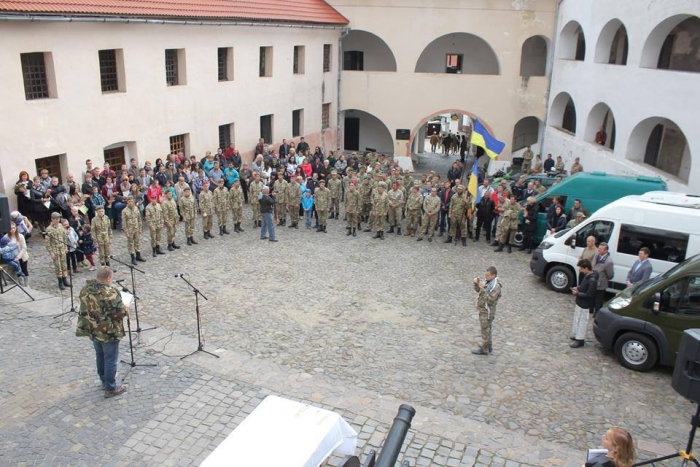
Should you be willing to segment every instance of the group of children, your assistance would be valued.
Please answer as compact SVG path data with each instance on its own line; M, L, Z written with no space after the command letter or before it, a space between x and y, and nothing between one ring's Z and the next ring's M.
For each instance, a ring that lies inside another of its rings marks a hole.
M91 229L90 225L87 223L78 227L77 231L72 227L67 219L63 219L62 223L66 231L67 244L66 251L66 262L69 269L72 269L73 273L79 273L78 263L88 260L90 266L88 270L92 271L96 270L94 259L94 254L97 249L92 238Z

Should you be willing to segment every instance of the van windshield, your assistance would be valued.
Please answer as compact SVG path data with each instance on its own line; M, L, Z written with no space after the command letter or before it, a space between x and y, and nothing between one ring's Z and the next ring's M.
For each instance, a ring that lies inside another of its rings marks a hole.
M641 284L632 292L632 296L638 295L653 287L658 283L673 275L678 269L682 267L693 258L690 258L670 269L664 273L646 281Z

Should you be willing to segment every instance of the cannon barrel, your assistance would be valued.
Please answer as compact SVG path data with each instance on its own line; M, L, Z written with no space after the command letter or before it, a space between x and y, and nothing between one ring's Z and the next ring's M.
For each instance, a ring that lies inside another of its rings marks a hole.
M399 408L398 412L387 436L376 463L376 467L394 467L407 434L410 428L412 420L416 413L414 408L406 404L402 404Z

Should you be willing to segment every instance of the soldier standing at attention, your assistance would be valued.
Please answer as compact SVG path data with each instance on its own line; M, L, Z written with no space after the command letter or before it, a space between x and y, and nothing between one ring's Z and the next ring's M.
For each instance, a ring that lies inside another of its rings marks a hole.
M228 191L224 184L224 179L219 179L217 188L213 191L213 201L218 220L219 230L219 235L230 234L226 227L228 210Z
M408 197L407 208L407 232L404 236L415 236L416 231L420 228L421 207L422 207L424 201L423 197L420 193L418 186L411 188L411 193Z
M445 243L451 243L453 239L457 239L457 232L459 228L460 234L463 246L466 246L466 233L464 228L464 224L466 209L467 198L464 194L464 185L457 185L457 193L451 197L449 206L448 215L450 225L448 233L448 237L445 241Z
M286 195L287 204L290 215L291 224L289 228L298 228L299 216L299 208L301 201L301 188L300 183L302 179L298 175L295 180L288 185Z
M140 237L143 232L141 214L135 204L135 202L132 196L127 196L127 206L122 212L122 227L127 240L127 246L131 259L132 265L136 265L138 260L140 262L145 262L140 252Z
M261 219L259 199L265 184L260 180L260 176L258 172L254 172L253 176L253 180L249 187L249 198L253 213L254 227L261 227L262 223Z
M331 173L331 179L327 183L327 187L330 191L331 209L331 218L339 219L340 204L340 200L342 193L342 181L338 177L337 171L333 170Z
M527 146L527 148L524 152L522 156L523 160L521 168L521 173L523 174L527 174L531 166L532 160L534 155L532 150L531 150L530 146Z
M243 192L240 184L240 180L236 179L229 191L229 204L232 211L232 216L234 224L234 233L244 232L241 226L242 216Z
M351 235L356 237L356 231L358 223L358 217L361 206L360 194L356 184L356 180L354 180L349 184L348 189L345 193L345 211L347 219L347 236Z
M438 214L441 207L441 201L437 194L437 188L432 188L430 194L424 198L423 205L423 209L424 213L422 219L422 225L417 241L422 241L423 235L428 235L428 241L432 242L436 224L438 219Z
M397 235L401 235L401 223L403 214L403 210L405 203L405 199L403 191L399 189L399 181L394 181L391 185L391 189L387 194L389 202L388 214L388 218L390 226L389 233L393 233L396 226Z
M278 221L277 225L282 226L286 225L286 215L287 209L286 198L286 194L288 183L284 178L284 172L280 170L278 173L278 179L274 182L273 189L273 195L275 196Z
M385 192L386 188L386 183L382 181L377 184L377 192L372 201L372 210L374 215L374 219L376 223L377 231L373 238L378 238L384 240L385 219L389 209L389 198L387 193Z
M369 222L369 217L371 212L372 204L372 194L373 188L370 182L370 178L366 176L362 179L362 184L359 190L361 199L361 211L360 222ZM369 224L365 230L368 233L371 229Z
M515 195L511 194L503 205L503 209L499 219L500 229L499 246L494 252L503 252L504 246L508 245L508 252L512 253L512 246L514 242L515 236L519 223L520 208L518 204Z
M213 225L213 216L214 210L213 195L209 188L209 183L206 179L203 183L203 189L199 196L199 207L202 217L203 236L205 239L214 238L210 231Z
M154 198L149 203L145 210L146 219L148 223L150 234L150 239L152 251L152 255L154 258L158 254L166 254L160 249L161 234L164 224L163 213L159 198Z
M314 198L315 206L318 217L318 226L316 230L318 232L328 233L326 229L327 225L328 212L330 208L331 198L331 192L325 185L325 180L321 179L319 183L319 187L314 191Z
M91 227L95 246L98 250L100 265L110 266L109 258L111 254L112 230L110 220L105 214L104 206L102 205L96 207L96 214L91 223Z
M480 322L482 339L482 345L477 349L471 351L476 355L488 355L492 350L492 323L495 316L497 304L501 296L501 285L497 277L497 269L492 266L486 269L485 280L481 281L479 277L474 278L474 289L478 294L476 304Z
M172 198L172 190L166 190L164 199L161 204L163 219L167 234L168 250L173 251L180 248L179 246L175 244L176 229L178 221L178 211L176 203Z
M55 274L58 284L60 290L65 290L65 287L70 287L67 277L68 272L66 254L67 251L66 246L67 239L66 230L61 223L61 214L57 212L51 213L51 224L46 230L46 247L53 262Z
M188 245L198 244L193 239L194 232L197 209L195 197L191 194L191 188L188 186L184 188L183 195L179 200L180 213L182 216L185 223L185 230L187 242Z
M112 276L112 270L108 267L101 267L97 272L96 280L88 280L79 295L80 303L80 315L86 318L88 325L87 331L95 350L97 371L107 398L120 395L126 391L125 387L116 385L116 375L119 357L119 347L120 341L124 336L123 319L128 313L118 290L111 286Z

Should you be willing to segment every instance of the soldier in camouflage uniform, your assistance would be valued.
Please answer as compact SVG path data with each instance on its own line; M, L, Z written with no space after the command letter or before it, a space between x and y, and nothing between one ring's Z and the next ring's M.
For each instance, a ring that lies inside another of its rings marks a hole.
M462 241L462 245L466 247L466 238L467 234L465 230L465 218L467 206L467 198L464 193L464 185L457 185L457 193L452 196L450 200L450 204L448 213L448 217L450 221L450 227L448 233L448 237L445 241L446 244L452 242L453 238L456 240L458 232Z
M118 290L111 285L112 277L112 269L106 266L100 268L97 272L97 280L88 280L79 295L80 303L80 317L76 335L87 336L92 340L95 351L97 371L107 398L119 395L126 391L125 387L116 385L116 375L119 358L119 347L120 341L125 335L123 324L123 318L129 314Z
M172 190L165 190L165 197L161 203L163 219L167 234L168 250L173 251L181 247L175 244L175 238L177 230L178 218L178 209L176 204L172 197Z
M494 266L487 268L485 276L485 281L481 281L477 276L474 280L474 289L478 294L476 303L476 307L479 314L479 318L481 327L482 343L478 349L472 350L472 353L476 355L488 355L492 350L492 342L491 333L492 323L495 316L497 304L501 296L501 285L497 277L497 270Z
M421 209L424 201L423 197L420 193L418 186L411 188L411 193L408 197L407 206L407 232L404 236L415 236L416 231L420 228Z
M512 246L515 239L515 235L519 225L520 207L517 203L517 199L516 196L511 194L508 200L504 204L499 220L500 226L500 230L499 245L495 252L503 252L504 246L508 245L508 252L512 254Z
M71 285L67 278L68 271L66 254L67 250L66 244L67 240L66 230L61 223L61 214L57 212L51 213L51 224L46 230L46 247L53 262L55 274L58 284L60 290L65 290L65 287L70 287Z
M424 213L422 219L422 226L417 241L422 241L423 235L428 235L428 241L432 242L436 224L438 219L439 212L441 208L441 201L437 194L437 188L432 188L430 194L424 198L423 205L423 209Z
M377 232L373 238L378 238L384 240L385 219L389 209L389 198L387 193L385 192L386 188L386 183L382 181L377 184L377 194L373 198L372 209L376 223Z
M229 192L229 205L232 211L232 216L234 224L234 233L244 232L241 226L242 217L243 193L239 180L237 179L233 184Z
M105 210L103 205L101 205L96 208L96 214L91 223L92 234L94 241L94 246L98 248L99 261L101 266L103 265L110 266L109 258L110 259L112 243L112 230L109 217L105 215Z
M127 241L127 246L131 259L132 264L136 265L138 260L140 262L145 262L140 252L140 237L143 232L141 214L136 206L132 196L127 197L127 198L127 206L122 212L122 228L125 234Z
M297 177L294 181L287 186L286 197L287 204L290 215L291 224L289 228L298 228L299 216L299 208L301 201L301 186L300 188L301 177Z
M345 193L345 211L347 218L347 235L356 236L356 231L358 223L358 217L361 207L361 199L359 190L357 189L356 182L349 183L348 189Z
M187 245L197 244L197 242L193 239L197 210L197 203L195 198L192 194L191 189L188 185L183 191L183 195L179 200L179 205L180 213L185 223L185 230L187 242Z
M330 217L332 218L339 219L340 204L340 200L342 193L342 181L338 177L337 173L335 170L331 172L331 179L327 183L327 187L330 191L331 213Z
M326 227L327 225L328 213L331 203L331 192L325 185L325 180L319 180L319 187L314 192L314 204L318 217L318 226L316 229L317 232L322 232L327 233Z
M278 219L277 226L282 226L286 225L286 217L287 210L286 195L288 183L284 178L284 173L281 169L278 173L278 178L273 185L273 192L276 202L275 208L276 208Z
M405 197L403 191L399 187L399 181L392 181L391 188L387 194L389 201L388 217L390 228L388 233L393 233L396 226L397 235L401 235L401 225L403 214L403 210L405 203Z
M213 194L213 204L218 218L219 234L220 236L231 233L227 229L228 199L228 190L224 184L224 180L223 178L218 181L218 185Z
M368 177L363 178L361 187L359 188L361 200L361 211L360 222L368 222L372 206L372 194L373 188ZM369 227L364 231L370 231Z
M253 180L250 184L249 189L249 199L253 213L253 219L255 228L261 227L262 223L261 218L259 200L260 196L265 185L260 179L259 175L256 171L253 175Z
M403 181L402 179L403 186L406 192L410 192L412 189L414 185L414 180L412 176L411 177L411 172L407 170L407 171L404 172Z
M152 250L152 256L155 257L159 254L166 254L160 249L161 235L164 225L163 212L158 198L153 198L149 203L145 210L146 219L148 223L150 234L150 242Z
M202 217L203 238L207 239L214 238L210 232L213 225L213 216L214 210L213 195L209 188L209 182L205 180L203 184L203 189L199 196L199 207ZM193 238L191 243L196 244L193 240Z

